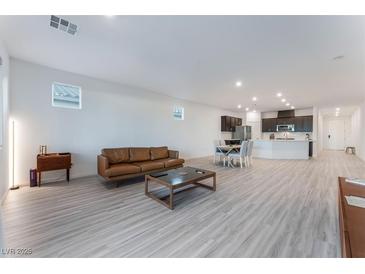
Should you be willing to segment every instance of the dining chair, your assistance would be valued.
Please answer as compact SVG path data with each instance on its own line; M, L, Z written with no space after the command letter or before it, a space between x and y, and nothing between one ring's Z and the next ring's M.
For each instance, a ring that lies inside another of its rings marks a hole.
M218 156L220 161L221 161L223 156L223 164L225 167L226 158L226 154L220 147L220 146L225 145L223 140L215 140L214 143L214 164L216 164L216 159Z
M248 167L249 166L252 164L252 153L254 141L250 140L248 143L247 151L245 159L245 164L246 162Z
M246 167L246 157L248 146L249 141L242 141L241 146L239 152L232 152L228 154L228 161L231 161L235 159L239 159L240 161L240 167L243 168L244 161Z

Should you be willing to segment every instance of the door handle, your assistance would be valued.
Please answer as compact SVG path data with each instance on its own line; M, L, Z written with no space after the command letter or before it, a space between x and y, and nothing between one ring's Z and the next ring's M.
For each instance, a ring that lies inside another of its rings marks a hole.
M332 138L331 137L331 135L328 135L328 139Z

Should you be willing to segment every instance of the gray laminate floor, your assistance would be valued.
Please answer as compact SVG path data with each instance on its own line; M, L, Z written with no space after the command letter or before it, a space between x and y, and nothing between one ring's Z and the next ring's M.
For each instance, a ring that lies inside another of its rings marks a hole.
M240 169L225 168L213 165L211 158L203 158L187 161L190 165L217 171L217 189L215 193L208 190L197 188L177 195L175 210L171 211L144 195L143 182L139 179L118 188L104 184L96 176L74 180L69 184L62 182L44 185L40 188L32 188L24 187L17 191L10 192L1 210L5 244L9 248L32 248L32 256L39 257L335 257L340 255L337 210L337 176L354 176L365 177L365 164L356 157L339 152L322 152L320 157L308 161L256 160L250 168Z

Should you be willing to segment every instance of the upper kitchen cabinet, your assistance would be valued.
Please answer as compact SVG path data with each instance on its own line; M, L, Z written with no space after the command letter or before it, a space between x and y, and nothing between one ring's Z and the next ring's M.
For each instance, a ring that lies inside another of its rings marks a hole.
M266 119L262 119L262 132L276 132L277 120L276 118L268 118Z
M304 117L302 116L298 116L300 117L296 117L295 122L295 132L303 132L304 130Z
M301 116L295 117L295 131L298 132L312 132L313 130L313 117L312 115L310 116Z
M291 118L277 118L277 124L280 125L290 125L295 124L295 119L297 119L293 117Z
M312 132L313 130L313 117L312 115L310 116L303 116L303 132Z
M277 125L294 125L295 132L312 132L313 130L313 117L312 115L310 116L300 116L288 118L270 118L262 119L262 132L276 132L277 130Z
M221 131L224 132L234 132L236 126L242 126L242 119L240 118L228 116L221 116Z

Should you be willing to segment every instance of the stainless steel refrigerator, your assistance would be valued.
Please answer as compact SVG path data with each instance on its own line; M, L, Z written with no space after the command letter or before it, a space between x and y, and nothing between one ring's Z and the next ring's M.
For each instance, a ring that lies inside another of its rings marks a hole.
M232 135L232 139L237 139L246 141L251 139L251 126L237 126L236 125L235 130Z

